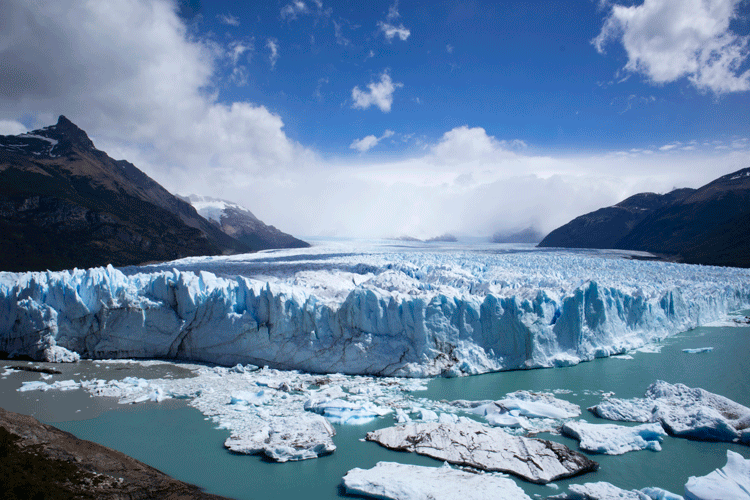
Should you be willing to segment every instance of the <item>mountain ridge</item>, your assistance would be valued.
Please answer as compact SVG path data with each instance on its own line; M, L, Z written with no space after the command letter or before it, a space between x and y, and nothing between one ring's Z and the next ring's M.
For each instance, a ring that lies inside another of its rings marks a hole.
M238 240L252 250L260 250L280 248L303 248L310 247L310 244L281 231L272 225L268 225L259 219L247 208L236 203L218 198L193 194L186 196L176 195L181 199L190 203L198 212L202 216L221 230L226 234Z
M662 195L651 193L639 193L613 206L600 209L578 217L551 232L539 243L539 247L598 248L636 250L662 254L673 260L686 263L738 267L750 267L750 168L745 168L718 178L697 189L684 188Z
M90 267L109 264L126 265L198 255L215 255L250 251L248 247L225 234L200 216L190 204L178 199L132 164L124 160L115 160L96 148L86 133L65 117L60 115L57 124L15 136L0 136L0 228L4 236L0 241L0 270L19 271Z

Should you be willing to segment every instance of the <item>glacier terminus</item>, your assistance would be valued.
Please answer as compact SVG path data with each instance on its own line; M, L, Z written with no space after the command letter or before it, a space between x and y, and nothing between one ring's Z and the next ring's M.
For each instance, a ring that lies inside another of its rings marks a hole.
M164 264L116 269L112 267L55 272L0 273L0 350L12 356L25 355L37 360L62 361L84 358L159 358L205 362L231 366L239 363L312 372L418 377L471 375L501 370L564 366L617 354L726 317L729 313L750 305L750 270L635 260L614 252L547 251L529 248L505 252L479 246L450 248L369 243L357 246L329 243L310 248L220 257L192 257Z

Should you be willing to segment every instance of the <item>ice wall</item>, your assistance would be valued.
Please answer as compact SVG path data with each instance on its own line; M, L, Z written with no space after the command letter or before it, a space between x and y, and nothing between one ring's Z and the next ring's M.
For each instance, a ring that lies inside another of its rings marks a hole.
M57 354L65 349L89 358L165 358L212 362L225 365L244 363L317 372L411 376L474 374L505 369L561 366L621 352L721 318L729 312L750 305L750 273L744 270L551 254L491 256L469 253L444 255L422 254L297 254L286 252L275 259L248 255L245 261L225 257L175 261L172 269L143 267L122 272L112 267L47 273L0 273L0 351L45 359L54 347Z

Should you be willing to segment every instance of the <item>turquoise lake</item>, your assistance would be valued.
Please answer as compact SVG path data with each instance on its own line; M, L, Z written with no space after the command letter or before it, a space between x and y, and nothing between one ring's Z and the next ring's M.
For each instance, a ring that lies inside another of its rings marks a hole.
M123 406L105 398L92 398L82 391L15 392L23 380L39 380L39 374L23 373L8 376L0 381L3 406L10 410L28 413L84 439L95 441L128 454L177 478L203 487L207 491L236 499L285 498L329 499L342 497L339 486L342 477L351 467L370 468L380 461L393 461L430 466L442 466L440 462L413 454L389 451L373 443L360 441L368 431L394 424L390 416L364 426L336 426L336 453L314 460L276 464L258 457L230 453L222 446L229 432L218 429L197 410L188 406L184 400ZM542 391L565 390L556 397L579 404L583 410L582 418L592 422L605 423L584 409L602 401L601 392L614 392L618 398L642 397L648 385L659 379L706 389L750 407L750 327L711 327L697 329L671 337L659 345L659 352L634 352L631 359L610 358L600 359L566 368L504 372L471 377L431 380L428 390L415 395L432 399L499 399L507 393L518 390ZM666 437L661 452L639 451L618 456L588 455L602 465L599 471L569 480L555 483L559 489L516 481L529 495L544 497L558 493L571 483L606 481L626 489L656 486L680 494L689 477L704 475L726 464L726 450L731 449L750 459L750 448L736 444L699 442ZM64 374L53 377L49 381L83 377L113 378L128 376L155 378L169 373L177 377L189 373L178 366L140 367L119 372L113 369L104 370L87 361L76 365L63 367ZM555 440L577 449L576 441L558 435L540 434L542 438ZM682 348L714 347L712 352L693 354L683 353Z

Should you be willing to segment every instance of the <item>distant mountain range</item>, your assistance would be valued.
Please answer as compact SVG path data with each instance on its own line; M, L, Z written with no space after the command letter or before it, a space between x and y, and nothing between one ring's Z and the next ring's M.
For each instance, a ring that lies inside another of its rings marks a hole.
M233 237L253 250L258 250L280 248L304 248L311 245L262 222L248 209L232 202L216 198L194 195L184 197L177 196L192 204L199 214L222 230L226 234Z
M242 242L226 233L220 227L200 216L194 207L173 195L129 162L113 160L105 152L97 150L87 134L63 116L59 116L58 124L16 136L0 136L0 271L56 270L76 267L83 268L109 264L120 266L155 261L164 261L188 256L225 254L247 252L257 248Z
M679 189L663 195L652 193L637 194L613 206L604 208L581 216L553 231L539 243L539 247L595 248L637 250L663 254L674 260L687 263L741 267L750 267L750 167L719 178L698 189Z

